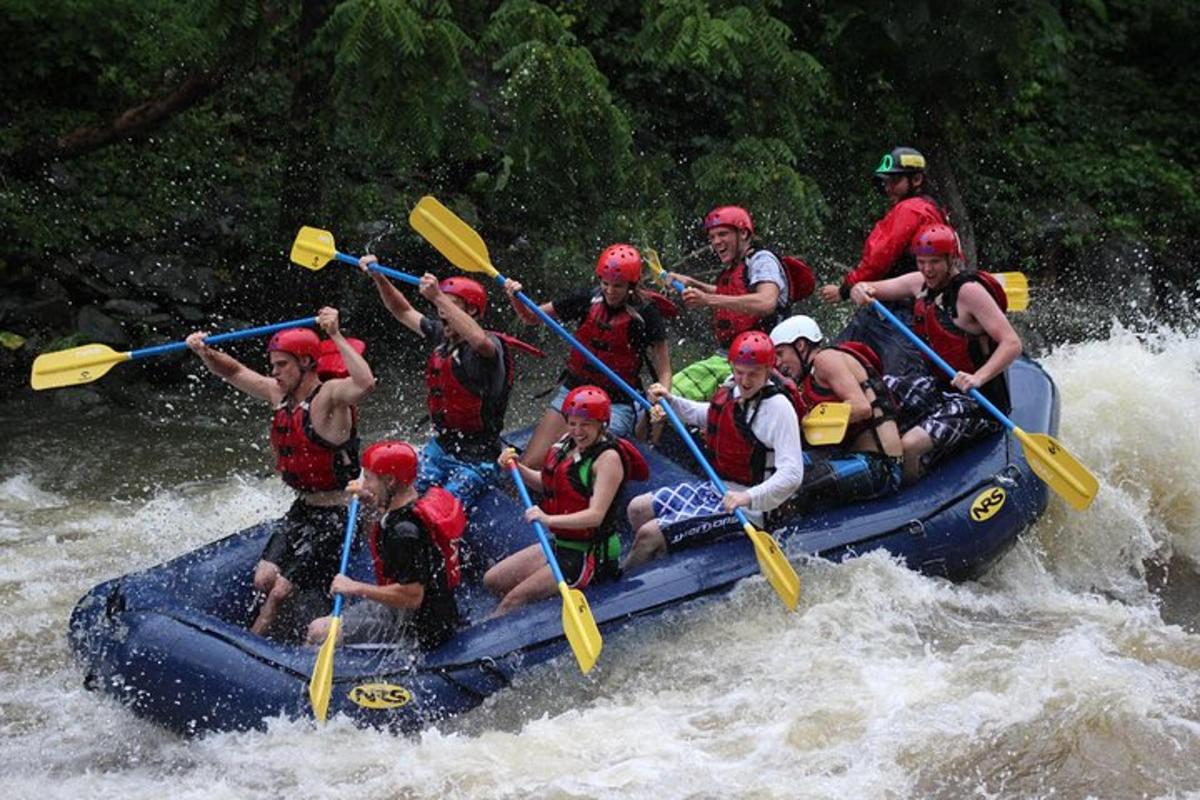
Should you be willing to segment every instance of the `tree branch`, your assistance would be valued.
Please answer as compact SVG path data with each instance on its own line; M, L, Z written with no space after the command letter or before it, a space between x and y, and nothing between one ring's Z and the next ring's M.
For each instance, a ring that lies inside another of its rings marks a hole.
M114 143L146 133L211 95L223 85L228 75L227 69L193 73L174 89L123 111L104 124L79 127L50 141L38 142L17 151L6 159L8 169L15 174L28 174L47 162L69 159L100 149Z

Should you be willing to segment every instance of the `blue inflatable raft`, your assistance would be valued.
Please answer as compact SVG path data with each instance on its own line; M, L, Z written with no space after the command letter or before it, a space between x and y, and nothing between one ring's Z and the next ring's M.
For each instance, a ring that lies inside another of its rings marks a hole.
M70 642L84 670L86 686L124 701L137 714L183 733L261 728L270 717L311 718L307 688L318 649L261 638L246 631L253 610L252 571L265 542L266 528L258 525L153 568L105 582L84 595L71 616ZM329 715L344 714L360 724L407 732L473 708L523 670L563 656L576 668L563 634L559 596L498 619L482 621L495 602L477 585L483 568L505 554L536 541L509 486L488 494L473 514L467 537L471 548L459 604L472 623L437 650L421 656L406 648L363 645L338 649ZM775 523L770 529L791 559L812 555L837 561L883 547L923 573L959 581L978 575L1002 555L1047 506L1048 490L1032 473L1015 438L1001 433L955 457L922 482L896 496ZM608 583L587 589L591 610L606 638L627 625L654 624L648 618L688 600L728 590L740 580L760 574L752 546L747 537L739 535L684 550ZM1056 388L1039 366L1023 357L1009 371L1014 423L1026 431L1056 433L1058 408ZM693 471L650 449L651 480L629 485L618 502L655 487L695 478ZM372 574L366 548L358 548L350 573L365 580Z

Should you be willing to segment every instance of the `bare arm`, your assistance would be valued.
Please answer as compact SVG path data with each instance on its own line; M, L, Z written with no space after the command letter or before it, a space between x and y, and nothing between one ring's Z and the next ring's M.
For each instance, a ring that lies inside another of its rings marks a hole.
M376 272L369 271L368 266L376 262L376 257L372 255L365 255L359 260L360 268L370 276L374 283L383 303L392 315L406 327L420 335L421 331L420 323L425 316L415 309L407 299L386 276Z
M650 362L657 381L669 392L671 388L672 373L668 341L664 340L652 345L650 349Z
M898 300L917 296L924 285L924 278L918 271L886 280L869 282L865 281L854 284L850 292L850 299L857 305L868 305L872 300L889 301Z
M955 376L954 385L961 390L982 386L1002 373L1023 351L1022 342L1005 315L984 287L976 283L966 283L960 288L958 300L958 312L970 318L964 322L977 324L983 331L996 342L997 346L984 364L966 379L962 379L963 372Z
M541 324L542 320L525 305L516 295L523 291L523 285L516 281L510 279L505 282L504 287L511 304L521 321L527 325ZM538 305L542 311L553 318L558 319L552 301Z
M502 470L509 471L511 463L516 463L522 477L523 482L537 491L541 491L543 487L541 471L525 466L516 459L516 450L510 447L505 447L497 460Z
M418 609L424 600L425 587L420 583L391 584L384 586L353 580L340 573L334 579L331 585L331 592L360 597L394 608L403 609Z
M526 514L526 519L539 519L544 524L566 529L584 529L601 525L620 488L623 472L620 457L615 450L608 450L601 454L595 461L596 481L587 509L560 515L547 515L538 508L530 508Z
M755 285L750 293L743 295L728 295L712 294L707 296L707 305L716 308L723 308L740 313L761 317L772 314L777 307L780 293L779 287L774 283L765 281Z
M676 279L686 287L698 289L702 292L711 294L716 292L716 285L707 283L690 276L678 273L670 272L664 274L667 284Z
M208 370L239 390L253 397L273 403L278 402L281 398L277 384L272 378L250 369L234 358L205 344L208 332L194 332L187 337L186 342L189 348L198 355Z
M374 390L376 381L370 368L365 360L347 341L340 331L338 310L330 307L323 307L318 314L318 320L320 325L337 347L348 372L348 377L326 381L314 404L313 412L318 421L317 432L324 436L320 422L340 409L356 405Z
M437 280L431 273L425 273L420 280L420 293L437 308L445 320L447 325L465 341L467 345L479 355L490 360L495 358L499 355L496 343L470 314L464 310L448 295L441 291Z
M834 350L823 350L814 358L813 372L818 382L830 388L840 400L848 403L851 408L849 420L854 423L870 418L873 414L873 409L863 390L852 366L853 356Z

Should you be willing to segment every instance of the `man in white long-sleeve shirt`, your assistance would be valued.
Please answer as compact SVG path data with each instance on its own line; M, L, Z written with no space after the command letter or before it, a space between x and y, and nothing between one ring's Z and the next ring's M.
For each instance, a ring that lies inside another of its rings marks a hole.
M654 402L665 396L685 423L704 428L714 468L728 489L722 498L710 482L689 482L640 495L632 500L627 511L636 539L622 568L629 569L666 554L669 550L742 530L731 512L738 507L744 508L751 521L761 526L765 513L777 508L799 488L804 474L798 418L789 393L770 374L776 358L770 338L760 331L746 331L734 339L728 353L734 375L720 387L710 404L673 396L659 384L652 385L646 394Z

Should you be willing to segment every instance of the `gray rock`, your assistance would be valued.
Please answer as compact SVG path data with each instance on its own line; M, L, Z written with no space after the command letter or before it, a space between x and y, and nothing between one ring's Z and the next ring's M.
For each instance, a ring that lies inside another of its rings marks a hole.
M177 305L175 308L176 315L183 321L194 325L207 319L207 315L200 309L189 305Z
M196 305L211 301L218 294L219 284L213 269L205 267L189 267L175 256L151 256L143 257L132 279L135 285L178 303Z
M97 307L89 305L80 310L76 323L76 328L91 340L119 347L123 347L129 345L129 338L120 324Z
M104 399L96 390L86 387L76 386L57 389L53 393L53 401L57 406L73 411L78 411L104 404Z
M21 332L34 329L64 329L72 327L74 314L70 302L63 298L48 298L30 302L10 312L6 317L6 323Z
M117 316L127 318L143 318L157 311L159 307L156 303L149 301L142 301L130 299L119 298L107 301L103 305L103 309Z

